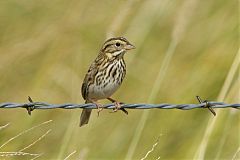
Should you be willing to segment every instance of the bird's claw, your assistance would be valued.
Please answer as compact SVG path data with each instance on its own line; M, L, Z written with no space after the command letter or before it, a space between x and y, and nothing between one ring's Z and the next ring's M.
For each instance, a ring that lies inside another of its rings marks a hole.
M103 109L104 108L102 108L98 108L97 113L99 117L100 113Z
M112 112L109 113L113 113L119 111L117 110L122 110L121 105L122 104L118 102L114 102L114 105L115 107Z
M100 113L103 109L103 108L100 104L96 104L97 108L97 114L99 118Z

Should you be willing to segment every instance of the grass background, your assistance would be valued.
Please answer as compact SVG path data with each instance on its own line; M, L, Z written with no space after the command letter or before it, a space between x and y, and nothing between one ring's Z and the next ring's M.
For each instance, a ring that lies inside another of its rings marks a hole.
M52 103L83 103L80 93L81 83L90 64L96 56L102 44L107 38L115 36L124 36L138 48L125 55L128 72L123 84L113 97L126 103L197 103L195 96L199 95L204 99L234 103L239 103L239 91L240 87L239 78L239 61L240 57L238 36L239 6L239 0L217 0L211 1L189 0L180 1L176 0L151 0L147 1L139 0L125 1L50 0L33 1L27 0L7 0L0 3L0 102L27 102L27 96L31 96L36 101L42 101ZM0 109L0 127L9 123L7 127L0 129L0 145L21 132L48 120L54 120L50 123L39 127L16 138L11 142L0 148L0 154L4 155L4 152L17 152L35 141L51 128L50 132L34 145L25 150L25 152L43 154L37 159L65 159L70 153L74 153L68 159L142 159L159 137L158 144L148 157L148 159L175 159L240 159L240 126L239 111L232 109L224 109L217 111L217 116L213 117L208 110L191 110L187 111L173 110L129 110L128 117L121 113L109 114L106 109L99 118L94 110L88 127L78 128L80 110L63 110L59 109L51 110L38 110L33 112L32 116L28 116L24 109ZM31 155L19 156L0 157L6 159L30 159L36 157Z

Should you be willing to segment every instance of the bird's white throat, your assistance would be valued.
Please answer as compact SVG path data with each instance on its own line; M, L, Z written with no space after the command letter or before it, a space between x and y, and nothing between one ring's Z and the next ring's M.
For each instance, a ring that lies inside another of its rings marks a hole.
M119 54L124 54L125 52L125 50L123 49L119 51L117 51L111 54L115 57L121 55Z

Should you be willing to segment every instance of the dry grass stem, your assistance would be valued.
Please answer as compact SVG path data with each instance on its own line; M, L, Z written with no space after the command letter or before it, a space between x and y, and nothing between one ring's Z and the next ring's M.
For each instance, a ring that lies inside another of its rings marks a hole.
M50 129L43 134L43 135L33 142L27 146L17 152L21 152L29 148L41 140L50 132L51 132L51 129Z
M38 158L44 154L40 154L36 156L29 160L34 160Z
M157 140L155 143L155 145L154 143L151 149L151 151L150 149L142 159L141 157L141 160L145 160L151 152L153 152L156 146L158 145L159 141L159 136ZM158 158L160 158L159 156Z
M160 159L160 155L159 157L155 160L159 160Z
M240 159L240 156L239 156L238 156L240 152L240 146L235 153L232 159L233 160L237 160L238 158L239 157Z
M23 131L24 132L21 132L15 136L11 138L0 146L0 149L12 141L20 136L29 132L36 128L40 127L41 126L49 123L53 121L51 120L47 121L46 121L40 124L35 126Z
M4 157L17 156L39 156L39 154L35 154L24 152L0 152L0 157Z
M74 154L76 153L76 150L72 152L65 158L63 159L66 160Z
M234 75L237 74L238 69L239 71L240 61L240 48L239 48L237 53L235 57L231 67L228 73L227 77L225 81L218 97L218 100L223 101L226 96L227 93L229 89L230 85L233 81Z
M9 126L11 124L9 123L5 124L7 125L0 126L0 130L1 130Z

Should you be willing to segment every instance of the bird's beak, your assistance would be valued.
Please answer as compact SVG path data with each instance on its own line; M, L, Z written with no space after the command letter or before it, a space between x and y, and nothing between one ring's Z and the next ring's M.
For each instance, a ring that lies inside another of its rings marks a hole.
M130 44L126 45L125 49L128 50L135 49L137 47L133 46L135 45Z

